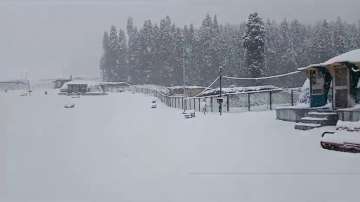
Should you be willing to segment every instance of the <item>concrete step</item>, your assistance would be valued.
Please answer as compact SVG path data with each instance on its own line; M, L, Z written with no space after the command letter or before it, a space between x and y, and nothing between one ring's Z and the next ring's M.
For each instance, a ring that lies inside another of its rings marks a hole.
M307 116L312 117L324 118L325 117L329 120L338 120L338 116L336 112L309 112L307 115Z
M321 116L338 115L337 114L336 112L330 112L332 111L327 112L323 111L325 112L319 112L315 111L313 112L309 112L308 115Z
M318 128L322 126L321 124L307 123L296 123L295 125L295 129L300 130L310 130L316 128Z
M298 122L301 123L311 123L315 124L326 125L326 124L328 120L326 117L312 117L308 116L306 117L300 118L302 119Z

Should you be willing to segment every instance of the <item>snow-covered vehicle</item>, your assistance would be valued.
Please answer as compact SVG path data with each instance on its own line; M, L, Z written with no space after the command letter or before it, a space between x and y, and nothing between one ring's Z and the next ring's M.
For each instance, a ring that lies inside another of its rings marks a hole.
M322 134L322 138L320 143L322 148L330 150L345 152L358 153L360 153L360 122L344 122L340 121L340 123L337 128L335 132L325 132Z

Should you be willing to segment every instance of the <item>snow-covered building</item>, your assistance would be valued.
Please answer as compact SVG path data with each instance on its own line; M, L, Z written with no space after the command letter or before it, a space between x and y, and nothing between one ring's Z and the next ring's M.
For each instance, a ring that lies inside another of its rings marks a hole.
M73 80L66 83L60 88L60 93L58 94L72 94L91 95L102 95L106 94L103 87L100 82L83 80Z
M22 80L15 80L13 81L0 81L0 90L2 91L15 90L19 90L28 89L28 81Z
M330 103L332 104L332 109L341 109L351 107L353 107L360 102L360 85L359 81L360 75L360 48L335 57L323 63L311 65L298 69L305 72L310 81L310 107L320 107Z
M319 127L325 125L333 125L337 123L333 120L335 116L341 120L346 121L360 121L360 49L357 49L332 58L325 62L317 64L313 64L305 67L300 68L297 70L305 72L307 77L310 82L309 89L309 99L310 97L309 106L293 107L278 109L277 112L277 118L281 120L300 122L299 128L310 128ZM328 121L331 117L332 121Z

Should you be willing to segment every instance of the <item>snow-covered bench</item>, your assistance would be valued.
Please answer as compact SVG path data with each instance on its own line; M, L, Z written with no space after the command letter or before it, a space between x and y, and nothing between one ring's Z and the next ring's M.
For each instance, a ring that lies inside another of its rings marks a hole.
M324 132L322 135L321 143L322 148L330 150L355 153L360 153L360 122L345 122L339 121L337 125L337 127L336 131L332 132Z
M194 118L195 116L195 110L187 110L186 112L185 110L184 117L188 119L190 118Z
M151 108L157 108L157 104L156 100L153 100L151 106Z
M68 109L76 107L75 106L75 104L67 104L63 107L67 109Z

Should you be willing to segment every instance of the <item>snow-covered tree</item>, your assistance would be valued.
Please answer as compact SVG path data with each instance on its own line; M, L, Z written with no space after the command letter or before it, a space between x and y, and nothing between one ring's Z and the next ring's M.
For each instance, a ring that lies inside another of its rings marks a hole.
M244 77L258 77L264 75L274 75L292 71L299 67L314 63L322 62L336 55L354 49L360 48L360 24L348 24L339 18L335 21L323 21L316 24L304 24L296 20L289 22L285 20L279 23L269 20L264 24L258 14L254 13L250 15L247 23L241 21L239 25L223 25L218 22L217 16L206 15L199 28L192 25L185 26L181 28L176 26L168 16L160 20L159 24L153 23L149 20L145 21L142 27L138 30L131 17L127 23L127 36L122 30L112 26L109 32L105 32L103 38L103 52L100 62L101 73L104 81L119 81L128 80L133 83L147 83L165 85L181 85L183 81L183 64L186 69L186 80L188 85L208 85L218 74L218 66L223 66L225 75ZM282 86L296 86L303 83L303 77L296 76L282 79L273 79L266 83ZM250 83L231 80L226 80L224 85L255 85ZM185 46L189 49L189 54L184 50Z
M338 55L344 53L347 49L348 46L349 48L350 43L347 36L346 35L345 25L344 24L340 17L339 16L333 26L333 43L334 53Z
M127 41L126 36L124 31L120 29L119 31L118 38L119 49L118 52L118 61L117 72L117 76L116 80L119 81L128 81L128 74L129 76L128 69L128 60L127 53L128 55L127 48Z
M249 72L252 77L259 77L263 75L265 66L265 54L264 56L265 48L264 50L265 44L265 31L264 24L261 17L259 17L258 13L250 14L247 23L247 29L244 38L243 44L246 50L246 64L248 68Z
M104 32L102 44L103 50L103 54L100 61L100 66L101 74L103 81L108 81L111 73L110 74L109 55L110 47L109 36L108 32Z
M312 62L317 63L323 62L329 59L333 56L334 56L334 50L332 44L332 36L329 24L325 19L324 21L315 28L315 34L313 38L312 46L311 48Z

